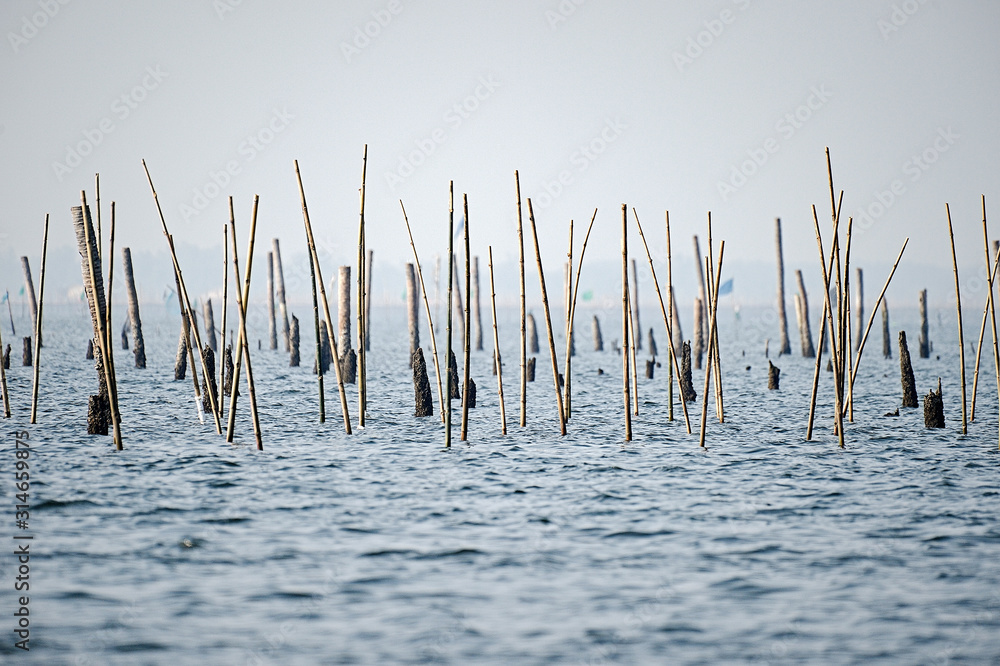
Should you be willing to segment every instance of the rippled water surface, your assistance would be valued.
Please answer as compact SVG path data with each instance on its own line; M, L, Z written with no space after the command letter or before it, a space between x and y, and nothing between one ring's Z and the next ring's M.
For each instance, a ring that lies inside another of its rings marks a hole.
M469 442L443 449L443 426L435 419L414 419L403 308L375 309L368 427L346 437L333 387L328 383L327 423L318 424L308 311L303 307L303 368L288 368L284 352L254 351L265 451L254 451L244 386L235 447L197 420L190 381L173 382L178 316L159 307L143 308L149 369L135 370L128 352L116 351L126 451L115 453L109 438L86 436L86 397L97 386L93 366L83 358L90 321L80 308L47 307L40 422L29 426L30 371L20 366L19 338L8 375L15 417L3 424L2 470L9 514L3 533L13 536L13 432L27 429L32 447L31 653L12 648L14 557L2 558L4 601L0 662L58 664L337 664L868 663L999 663L1000 653L1000 457L997 452L997 394L991 359L984 358L976 420L962 437L954 322L944 316L930 330L936 346L931 359L916 359L916 328L904 312L896 317L909 331L920 395L943 378L947 429L925 430L920 409L885 418L900 402L898 359L882 359L881 339L869 341L857 386L855 418L841 451L831 430L832 379L824 372L816 436L804 441L813 363L798 356L771 358L783 369L781 390L768 392L760 315L722 316L726 424L709 415L707 451L687 432L679 405L668 421L666 366L640 382L640 415L634 419L635 441L623 442L620 355L590 351L589 311L574 362L574 410L567 437L559 437L551 371L543 342L536 382L528 386L528 427L517 427L517 371L514 312L502 316L509 435L501 436L489 351L472 354L480 404L471 414ZM703 373L694 372L699 401L690 407L695 433L700 422ZM609 347L617 317L609 311L604 333ZM356 392L349 387L351 415L356 418Z

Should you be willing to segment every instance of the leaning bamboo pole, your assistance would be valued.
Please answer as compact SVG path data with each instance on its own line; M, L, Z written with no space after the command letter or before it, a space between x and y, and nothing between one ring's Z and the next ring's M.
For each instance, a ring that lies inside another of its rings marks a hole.
M554 384L556 394L560 428L560 435L566 435L566 422L561 389L559 384L558 361L554 342L550 312L545 283L542 263L531 199L527 198L530 225L531 225L540 283L540 288L546 320L547 332Z
M366 257L365 246L365 203L367 160L367 143L364 147L362 178L360 193L359 235L358 246L358 276L357 329L358 341L357 364L358 410L358 428L365 428L367 405L366 376L366 292L365 261Z
M998 348L998 340L996 322L996 311L993 292L993 283L988 286L990 290L988 300L992 326L992 333L996 376L998 392L998 400L1000 400L1000 348ZM987 263L989 267L989 249L985 195L982 195L982 202L984 247Z
M564 419L569 420L571 416L572 406L571 398L572 394L571 387L571 360L573 348L570 319L571 319L573 280L573 240L574 220L571 219L569 225L569 239L567 256L568 260L565 270L565 288L564 292L565 304L565 339L564 382L563 388L564 392Z
M631 376L632 385L631 392L633 404L633 415L638 416L639 412L638 384L637 371L637 358L635 341L636 335L634 316L632 285L632 280L630 280L629 307L628 317L629 335L629 344L623 348L623 352L629 354L630 358Z
M45 217L41 259L39 293L38 298L38 308L35 326L35 340L33 368L32 403L30 421L31 425L36 423L40 373L40 358L44 295L47 249L47 242L49 226L49 213ZM6 395L4 401L6 405Z
M980 367L981 353L986 329L986 325L990 310L988 297L983 310L981 326L977 348L970 412L969 420L974 422L977 393L978 379ZM1000 247L998 247L995 256L991 271L988 267L987 280L990 287L994 284L1000 262Z
M302 206L304 223L310 254L315 266L317 283L319 287L322 300L325 318L330 335L330 342L333 353L333 363L337 380L346 434L352 434L347 398L342 377L338 350L335 338L332 334L334 330L325 289L322 278L322 274L314 239L301 177L297 160L294 163Z
M228 247L229 243L228 238L228 226L223 223L223 266L224 270L222 308L222 322L219 368L219 393L221 397L224 390L225 378L225 360L227 320L228 304ZM220 406L220 417L221 415L221 404Z
M622 328L623 386L625 429L625 442L632 441L629 367L630 363L628 350L629 338L629 311L628 257L627 240L627 206L623 203L621 207L622 220L621 235L622 275L621 281L622 287Z
M109 236L109 256L113 259L109 262L106 301L105 335L108 347L107 354L107 360L110 366L110 371L115 390L115 403L112 407L116 412L118 408L117 399L117 382L113 350L114 346L111 342L112 318L112 294L114 267L113 255L114 251L115 227L115 202L111 201L111 216ZM115 415L120 422L120 413Z
M427 316L430 336L440 404L440 409L442 422L444 422L445 416L445 399L442 384L441 374L432 315L421 267L413 239L412 233L402 200L400 200L400 203L406 226L411 247L414 257L416 268Z
M815 204L812 208L814 221L816 237L823 274L824 288L824 314L827 319L826 325L829 326L831 359L834 371L835 399L835 420L840 448L844 448L844 438L842 416L842 407L843 403L841 389L842 385L839 374L841 365L839 359L837 333L830 296L830 283L832 279L832 269L835 264L839 266L838 258L838 237L839 217L835 215L831 251L830 270L828 271L823 249L821 234ZM823 355L821 351L817 358L817 364ZM812 401L815 402L815 391L814 393Z
M248 392L251 405L251 412L257 450L263 450L262 438L257 407L255 388L253 377L248 336L246 332L246 312L251 280L252 256L255 235L258 201L259 197L255 194L249 237L246 271L242 284L242 289L237 289L237 306L239 317L239 342L241 350L238 354L238 359L244 356L246 361ZM239 364L234 373L226 441L233 442L236 409L236 398L238 394ZM232 197L230 197L231 248L233 255L233 275L236 286L241 284L237 248L235 222L232 206Z
M637 228L645 250L658 299L667 335L671 379L672 383L675 375L678 383L678 390L683 396L683 390L680 384L682 375L673 341L673 333L667 317L667 308L664 304L652 259L636 210L633 207L633 215L637 224ZM667 213L668 265L668 281L672 281L672 268L670 258L669 223L669 214ZM686 402L681 400L688 434L692 434L689 415ZM670 384L671 416L672 421L672 412L673 384ZM668 294L668 299L672 299L672 295Z
M526 320L525 277L524 260L524 250L521 197L520 193L518 172L516 169L514 173L515 179L517 214L518 254L519 264L519 293L520 315L520 419L519 423L520 427L526 427L527 383L527 353Z
M203 377L208 377L208 371L200 336L193 313L181 270L173 246L172 238L168 230L162 210L145 161L141 160L148 180L161 223L161 227L170 247L173 264L177 280L180 287L179 299L183 299L184 307L190 320L190 327L199 351L199 357L202 363ZM217 434L221 434L221 427L220 412L216 398L209 389L208 392Z
M503 389L502 368L502 360L500 352L495 299L495 289L492 252L492 246L488 246L489 258L490 279L491 297L491 305L493 325L494 343L494 361L497 371L499 408L501 421L501 434L506 435L507 431Z
M709 326L709 342L708 357L710 361L706 367L705 381L702 399L703 399L699 444L701 448L705 448L705 442L707 421L708 393L713 366L711 360L714 352L713 347L717 346L717 316L718 294L724 255L725 240L721 240L717 269L712 273L711 253L706 259L706 266L710 273L710 277L714 275L712 290L710 297L711 303ZM709 243L710 253L712 244L710 239Z
M86 251L86 263L91 290L92 316L96 323L98 344L108 396L109 408L113 431L113 440L117 450L123 450L117 404L117 391L107 358L108 337L106 327L104 294L103 285L98 279L100 275L100 258L97 253L96 239L92 235L93 231L85 192L81 190L81 213L84 247Z
M965 367L964 334L961 302L960 285L953 230L950 213L950 206L946 202L946 210L953 262L953 268L955 283L959 341L960 372L962 396L962 433L967 435L967 427L968 423L967 412L966 378ZM987 261L989 256L987 250Z
M471 296L471 258L470 251L468 202L467 195L463 192L463 203L464 221L463 228L465 255L465 289L466 297L464 307L464 346L461 431L460 436L461 441L466 441L468 432L469 395L471 351L471 312L470 308Z
M812 437L814 422L817 393L823 355L822 350L825 339L827 327L825 325L825 320L827 316L826 302L823 308L820 320L819 344L818 351L815 356L815 365L811 391L810 405L806 435L805 440L810 441Z
M724 423L724 408L721 363L717 326L710 324L708 334L712 338L707 359L710 364L714 364L714 391L716 416L720 423ZM711 260L714 256L713 251L713 242L711 212L709 211L707 217L708 247L710 260L707 265L709 297L708 307L712 310L716 308L715 299L719 289L721 281L720 276L716 274Z
M453 306L452 302L454 274L453 266L454 248L454 216L453 181L449 181L449 188L448 267L449 272L447 292L447 309L448 307L445 363L447 368L446 375L446 387L445 432L445 448L451 448L451 414L452 378L451 373Z
M575 316L577 299L583 262L589 238L597 213L596 207L584 238L579 259L573 288L568 317L567 349L566 356L565 384L564 388L566 397L565 402L566 418L570 419L571 409L571 369L570 358L572 354Z

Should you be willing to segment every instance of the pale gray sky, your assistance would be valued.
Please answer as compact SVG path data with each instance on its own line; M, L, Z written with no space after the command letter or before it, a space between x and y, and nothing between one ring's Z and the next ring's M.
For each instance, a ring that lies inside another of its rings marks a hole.
M119 243L154 258L166 248L139 160L146 158L173 232L194 264L220 245L228 195L233 194L244 233L253 195L260 194L259 249L279 236L289 257L302 253L303 230L292 160L299 159L317 235L327 240L328 274L354 258L363 144L369 144L367 211L370 243L387 277L410 258L397 199L403 198L426 260L445 249L448 180L469 196L473 251L484 256L489 243L499 263L516 258L513 171L520 169L522 196L532 198L553 280L559 278L569 218L580 228L600 208L587 258L598 264L617 257L620 203L636 206L655 250L663 253L663 210L670 209L676 247L690 270L691 234L704 234L706 212L711 209L717 238L727 239L727 261L746 299L766 301L773 292L773 218L784 219L788 269L818 270L809 206L816 203L823 221L830 219L824 147L829 145L848 214L867 208L874 215L855 239L854 263L875 267L868 284L880 284L905 235L911 237L904 276L950 266L943 204L951 203L963 264L982 262L979 196L1000 204L995 162L999 154L1000 2L927 0L818 2L721 0L692 3L561 0L500 2L380 0L348 3L186 0L168 3L7 0L0 10L0 70L6 93L0 103L0 234L1 288L20 288L19 255L29 254L37 264L44 213L52 213L50 247L72 250L70 209L101 172L103 204L117 201ZM80 274L70 259L64 283Z

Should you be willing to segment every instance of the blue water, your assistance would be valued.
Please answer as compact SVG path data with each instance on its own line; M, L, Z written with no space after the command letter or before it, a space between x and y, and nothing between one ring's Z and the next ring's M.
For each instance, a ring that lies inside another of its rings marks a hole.
M97 386L92 364L83 359L90 321L79 307L47 307L39 424L29 426L30 370L20 367L19 338L8 375L15 417L4 423L0 467L10 519L2 522L12 544L14 431L28 430L32 447L31 652L13 649L13 556L1 558L0 662L36 664L328 664L999 663L1000 654L1000 496L996 389L991 358L984 356L976 420L962 436L953 319L932 319L933 358L916 358L917 328L907 312L893 316L907 328L921 396L944 378L947 429L925 430L920 409L885 418L900 402L898 358L882 359L880 333L869 340L857 385L855 422L847 426L847 448L839 450L831 428L832 382L824 372L815 439L804 441L813 363L796 355L770 359L782 368L781 390L767 391L763 336L768 312L722 317L726 424L709 413L707 451L687 434L679 404L668 421L666 366L651 381L640 377L640 415L633 419L634 442L623 442L620 355L590 351L590 311L580 313L570 433L560 438L542 312L536 309L543 345L535 383L529 385L529 427L518 428L515 312L503 312L508 435L501 436L489 351L472 354L480 404L471 414L469 442L445 449L438 419L414 419L403 308L375 308L370 362L368 427L346 437L332 380L328 382L327 423L318 424L307 308L298 308L303 323L302 368L288 368L286 354L265 349L253 353L265 450L255 451L244 385L235 447L198 422L190 381L173 382L178 316L159 307L143 308L149 369L135 370L129 353L116 349L125 451L114 452L110 438L85 435L86 397ZM699 401L690 405L695 434L700 423L703 373L694 372ZM600 312L608 349L618 320L612 308ZM663 330L650 307L643 325ZM349 387L350 409L356 424L356 392ZM258 318L253 337L267 340Z

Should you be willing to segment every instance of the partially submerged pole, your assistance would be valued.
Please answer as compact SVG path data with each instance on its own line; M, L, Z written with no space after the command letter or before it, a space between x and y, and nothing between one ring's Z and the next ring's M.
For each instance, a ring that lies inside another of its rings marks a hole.
M642 350L641 322L639 314L639 299L638 286L637 263L635 259L631 259L631 276L632 322L633 333L639 330L639 335L632 335L633 346L638 350Z
M10 347L8 345L0 363L0 399L2 399L4 410L4 418L11 418L8 388L6 378L6 369L9 364L9 353ZM2 331L0 331L0 352L3 352L4 348L2 336Z
M467 195L463 192L463 201L464 221L463 228L465 255L465 292L468 297L465 302L463 331L464 335L464 348L462 398L462 412L460 436L461 441L467 441L468 425L468 411L470 407L470 372L471 350L471 314L470 310L471 292L471 261L469 235L469 216Z
M622 279L622 329L623 389L625 428L625 442L632 441L630 384L629 325L629 295L628 272L627 223L627 206L623 203L621 207L622 218L621 235Z
M695 297L694 302L694 317L692 355L693 364L696 369L702 369L702 358L704 351L704 341L705 337L704 332L705 324L703 315L704 311L704 305L700 297Z
M289 317L287 306L279 239L274 237L272 240L272 250L274 267L276 294L275 294L281 318L281 328L286 352L291 352L292 348L291 339L291 333ZM223 337L226 331L223 327Z
M407 315L409 336L409 355L411 368L413 363L415 354L420 345L419 336L419 307L417 290L416 285L416 277L414 264L410 263L405 263Z
M290 354L289 367L299 367L300 363L300 337L299 320L292 314L291 321L289 339L289 350Z
M603 351L604 347L603 341L603 337L601 332L600 323L597 315L593 315L592 320L592 330L594 347L594 351Z
M881 308L882 320L883 355L885 359L891 358L891 342L889 320L889 316L887 304L887 300L883 299Z
M931 390L925 398L923 403L925 426L927 428L945 428L945 422L941 382L939 377L937 391Z
M357 356L352 348L351 329L351 265L339 266L338 287L338 349L340 353L340 363L345 383L355 383L357 375Z
M930 358L930 345L928 331L927 304L927 289L922 289L919 294L919 299L921 323L919 342L919 354L921 358Z
M125 285L127 294L129 318L132 332L132 348L136 368L144 369L146 365L146 360L143 335L139 310L138 297L136 291L130 247L122 247L122 254Z
M49 216L47 213L45 217L41 258L40 279L37 318L36 316L33 380L32 391L32 402L30 423L35 425L36 421L39 388L40 370L40 356L42 333L43 309L47 251L47 242L49 226Z
M908 349L905 331L899 331L899 349L902 391L902 406L914 408L918 406L914 377Z
M712 271L711 254L706 259L706 265L709 271L712 285L711 306L708 331L709 335L708 362L705 374L705 383L704 387L699 447L705 448L705 441L707 421L707 408L708 392L713 366L713 357L717 366L719 362L718 353L717 318L718 292L720 286L725 244L724 239L720 244L717 270ZM722 415L720 400L721 396L721 385L716 383L717 395L717 406L721 423ZM717 367L717 377L721 372L721 367ZM709 244L710 254L712 250L710 240Z
M273 252L267 252L267 311L268 323L269 349L273 350L277 350L277 336L275 306L274 263L274 257Z
M506 435L507 431L503 389L502 368L502 358L500 352L495 299L495 289L492 252L492 246L488 246L489 256L490 285L491 293L491 306L493 326L494 342L494 361L497 375L499 407L501 422L501 434Z
M415 400L415 407L414 416L419 418L433 415L433 400L427 372L426 363L424 357L422 348L418 347L414 352L411 358L411 363L413 377Z
M801 348L803 357L810 358L815 357L816 353L813 343L809 313L808 298L804 282L803 275L801 270L796 270L796 277L798 288L798 303L800 303L802 314L800 321L800 328Z
M315 360L318 379L319 423L325 423L324 371L323 356L325 351L321 334L315 268L311 252L309 258L310 276L312 291L312 299L314 318L314 331L316 343ZM325 327L325 320L322 325Z
M854 337L855 351L859 348L864 332L865 318L864 319L865 312L863 299L864 295L863 284L863 269L859 267L855 269L855 297L851 304L851 308L855 316L855 333Z
M954 278L955 284L959 342L959 349L960 371L962 402L962 433L967 435L967 424L968 426L965 362L964 335L959 277L953 231L950 213L950 207L946 202L946 212L952 253ZM938 405L941 411L940 420L942 428L944 419L942 400L940 390L940 379L937 397ZM926 417L926 399L925 401L925 419Z
M696 285L698 288L698 298L700 298L703 304L703 321L707 322L709 318L709 306L707 289L706 276L703 266L699 240L697 235L693 235L694 257L694 261L696 268L697 280ZM682 341L684 336L681 336Z
M515 181L517 212L517 225L519 268L519 294L520 316L520 417L519 424L521 428L526 426L527 364L526 333L526 310L525 287L524 252L522 211L518 172L514 170Z
M366 250L365 205L367 162L367 143L364 147L362 178L360 193L360 200L358 254L358 273L357 330L358 340L357 363L358 411L358 428L364 428L366 421L367 402L366 391L366 352L368 345L367 325L366 321L367 309Z
M775 238L777 262L777 298L778 316L780 328L780 344L779 355L790 354L791 350L788 332L788 327L785 303L783 250L781 223L780 218L775 218ZM805 346L803 341L803 350Z
M533 313L527 313L527 336L530 352L533 354L537 354L540 350L536 322Z
M25 293L28 299L32 326L32 330L36 329L37 309L38 309L35 291L33 283L29 260L27 256L22 256L20 259L23 273Z
M451 364L453 355L452 350L452 337L453 309L452 303L454 280L454 271L452 270L454 253L454 216L453 181L449 181L449 190L448 265L449 274L447 291L448 311L446 333L446 350L445 361L448 365L448 370L446 374L446 387L447 393L445 415L445 448L451 448L451 402L454 383L452 376Z
M206 298L203 303L203 313L207 342L207 347L211 349L213 353L217 352L219 348L217 342L216 329L214 319L214 313L211 298Z
M566 435L566 424L562 393L559 381L558 363L553 336L552 326L541 257L531 200L528 197L529 220L532 230L544 312L546 320L547 334L556 395L560 428L560 435Z
M474 255L472 264L471 293L470 299L472 302L472 315L475 325L474 343L476 351L483 351L483 339L480 294L479 257Z

